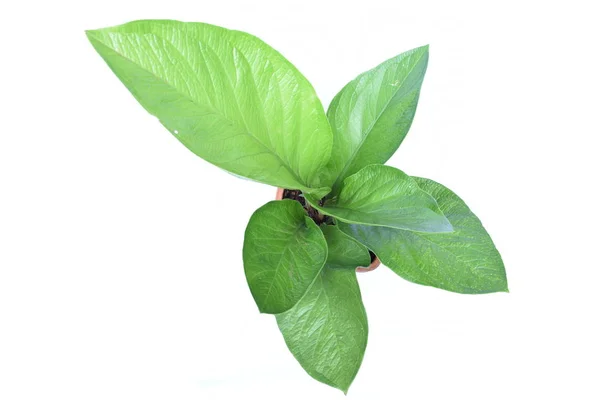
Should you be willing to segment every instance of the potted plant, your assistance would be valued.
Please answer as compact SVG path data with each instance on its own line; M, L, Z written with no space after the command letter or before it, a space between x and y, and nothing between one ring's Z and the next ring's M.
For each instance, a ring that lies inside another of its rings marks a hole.
M273 314L290 351L313 378L346 392L358 371L367 343L367 320L355 272L357 268L371 270L381 262L403 278L416 283L459 293L475 294L508 291L504 267L500 255L480 221L456 194L433 180L409 176L398 169L384 164L401 144L412 123L428 61L428 46L416 48L390 59L352 80L335 96L326 113L310 83L287 59L253 35L207 24L148 19L86 33L92 45L138 101L191 151L213 164L236 175L278 187L277 200L266 203L250 217L243 245L243 263L248 285L260 312Z

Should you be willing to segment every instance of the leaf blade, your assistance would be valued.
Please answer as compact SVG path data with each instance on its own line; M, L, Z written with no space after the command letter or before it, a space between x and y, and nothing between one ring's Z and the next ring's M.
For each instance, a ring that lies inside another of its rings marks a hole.
M146 110L157 117L188 149L210 162L234 174L276 186L298 189L323 195L329 189L320 184L318 173L329 159L332 139L330 128L321 104L309 82L281 55L263 42L251 35L206 24L148 20L132 22L121 26L86 32L92 44L114 72Z
M291 310L276 316L279 328L289 349L307 373L318 381L339 389L346 393L357 374L361 364L367 344L368 330L367 319L354 269L342 268L332 268L327 264L304 297Z
M359 266L366 267L371 263L369 251L365 246L350 236L344 233L335 225L322 225L321 228L327 243L328 251L327 265L333 268L354 268Z
M320 228L306 215L300 203L290 200L270 201L257 210L250 219L245 233L243 249L244 270L249 286L260 312L274 314L283 312L293 307L309 288L323 266L327 257L327 245Z
M479 220L459 197L441 184L424 178L415 178L420 187L436 198L441 209L448 217L454 228L454 232L432 234L380 227L353 225L341 223L340 229L374 251L383 263L400 276L412 282L459 293L472 294L479 294L508 291L506 274L503 262L489 235Z
M332 156L327 167L336 194L344 179L370 164L384 164L398 148L408 132L414 117L420 94L420 90L427 67L429 55L429 49L427 45L403 53L386 61L372 69L361 74L342 89L336 96L328 108L327 115L333 130L333 147Z
M345 180L344 185L338 196L332 199L328 199L322 207L317 199L309 195L305 196L314 208L343 222L387 227L425 232L452 232L452 226L439 208L437 202L432 196L421 189L413 179L398 169L389 166L379 165L369 165Z

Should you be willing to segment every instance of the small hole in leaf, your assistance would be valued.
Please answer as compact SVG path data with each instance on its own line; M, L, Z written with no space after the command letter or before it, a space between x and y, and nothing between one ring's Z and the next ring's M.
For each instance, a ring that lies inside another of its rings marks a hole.
M178 134L179 133L178 130L174 130L174 134Z

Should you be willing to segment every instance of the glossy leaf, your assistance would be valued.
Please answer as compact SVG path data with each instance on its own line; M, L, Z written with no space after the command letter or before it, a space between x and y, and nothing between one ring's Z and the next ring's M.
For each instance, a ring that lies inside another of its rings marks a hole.
M331 267L336 267L345 268L349 267L354 268L358 266L367 267L371 262L369 251L366 247L355 239L344 233L335 225L322 225L321 229L327 242L328 252L327 264Z
M459 197L441 184L422 178L414 178L421 188L433 196L454 227L454 232L433 234L414 232L381 227L340 224L341 230L351 235L377 254L382 263L407 280L417 283L460 293L475 294L508 291L505 270L502 260L490 237L479 220Z
M274 314L286 311L293 307L309 288L323 266L327 257L327 244L320 229L306 214L303 208L298 202L290 200L270 201L257 210L252 216L246 229L243 248L244 269L249 287L258 307L261 312Z
M307 195L306 199L316 208L323 213L330 215L343 222L382 226L424 232L452 232L452 226L439 208L435 199L429 194L421 189L413 179L398 169L389 166L379 165L370 165L345 180L343 187L338 196L327 200L323 206L312 196Z
M86 32L89 40L108 65L146 110L153 115L187 147L200 157L234 174L279 187L298 189L321 196L328 192L329 188L321 186L317 175L327 163L331 152L332 135L324 110L311 85L294 66L276 51L254 36L206 24L159 20L132 22L124 25Z
M344 87L336 96L330 105L327 114L334 133L333 152L327 168L331 181L335 181L334 190L337 193L343 180L369 164L384 164L398 148L406 135L412 123L428 61L428 46L423 46L401 54L360 75Z
M367 342L368 330L367 319L354 268L341 268L328 263L305 295L291 310L276 316L278 325L291 352L310 376L319 381L339 389L346 393L361 365ZM358 263L345 263L347 267L357 267ZM351 247L355 247L351 242L343 241ZM356 251L349 248L348 253ZM334 260L328 257L328 262Z

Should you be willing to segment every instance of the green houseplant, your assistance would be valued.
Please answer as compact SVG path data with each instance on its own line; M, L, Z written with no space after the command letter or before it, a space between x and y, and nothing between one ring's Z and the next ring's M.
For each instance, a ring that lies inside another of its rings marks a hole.
M383 165L401 144L412 123L428 61L428 46L416 48L388 60L348 83L335 97L326 113L308 80L280 54L253 35L205 24L159 21L138 21L115 27L86 32L90 42L139 103L190 150L216 166L239 176L285 189L282 201L270 201L252 214L246 230L243 251L244 270L252 294L261 312L273 314L291 352L311 377L346 392L360 366L366 346L368 326L355 271L377 259L404 279L454 292L473 294L508 291L503 262L481 223L458 196L440 184L428 179L412 177L393 167Z

